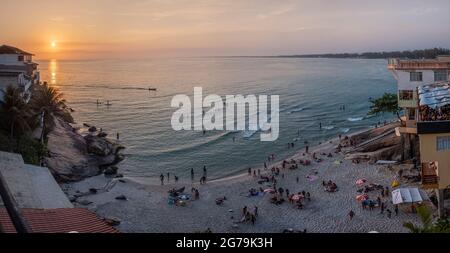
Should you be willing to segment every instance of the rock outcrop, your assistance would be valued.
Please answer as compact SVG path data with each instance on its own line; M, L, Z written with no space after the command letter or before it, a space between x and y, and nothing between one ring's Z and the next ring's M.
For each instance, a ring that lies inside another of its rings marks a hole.
M82 179L100 174L105 169L121 161L124 157L119 153L124 147L113 142L101 136L91 133L84 137L77 132L70 124L61 119L55 119L55 128L49 133L47 146L49 151L49 157L45 157L45 163L57 180L61 182L74 181L78 181Z
M405 141L406 136L396 136L394 129L399 126L398 122L393 124L389 124L385 126L377 128L346 138L341 141L341 145L346 155L346 159L347 159L359 162L361 161L365 162L374 163L380 160L387 160L402 161L413 158L416 154L413 148L417 148L417 140L413 138L410 140Z

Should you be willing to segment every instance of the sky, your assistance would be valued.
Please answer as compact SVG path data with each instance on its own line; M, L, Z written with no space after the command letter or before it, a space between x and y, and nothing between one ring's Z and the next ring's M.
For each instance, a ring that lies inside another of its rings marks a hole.
M0 43L15 46L31 52L41 59L90 59L113 58L139 58L176 56L274 55L402 50L438 47L450 47L450 30L447 26L450 22L450 0L379 0L375 1L355 0L174 0L26 0L2 0L0 7Z

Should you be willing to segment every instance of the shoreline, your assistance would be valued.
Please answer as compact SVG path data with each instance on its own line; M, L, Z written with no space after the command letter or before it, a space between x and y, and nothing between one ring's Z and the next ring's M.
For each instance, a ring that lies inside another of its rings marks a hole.
M334 153L337 137L310 148L310 154L304 156L301 150L284 160L310 158L312 152L318 152L317 156L324 160L320 163L312 162L310 166L301 166L296 170L281 169L283 176L277 176L278 185L294 193L303 190L311 192L311 202L306 202L304 210L299 210L287 202L278 206L270 203L270 196L254 197L247 197L249 188L270 187L268 183L257 184L259 177L249 176L244 173L228 177L212 180L200 185L197 180L181 180L175 183L173 178L163 186L152 184L141 178L116 178L100 175L77 182L61 185L64 191L72 200L75 195L80 195L74 204L87 208L108 219L119 220L118 230L124 232L200 232L209 228L214 232L281 232L286 229L301 230L305 229L309 232L367 232L375 230L381 232L406 232L402 225L406 221L418 222L417 215L405 212L389 219L377 209L372 212L362 209L354 197L358 194L355 183L358 178L366 178L369 182L388 186L397 174L383 166L365 163L355 164L345 159L343 153ZM196 187L200 193L200 199L186 201L186 206L177 206L168 204L168 191L172 189L186 187L185 193L190 194L190 187ZM238 223L242 206L247 206L251 209L257 205L260 213L254 226L248 223ZM324 192L321 181L333 180L339 186L339 191L334 193ZM216 205L215 200L224 196L228 199L222 205ZM350 222L347 214L351 208L357 215ZM259 166L262 175L270 174L270 169L265 170ZM333 157L321 156L321 152L332 153ZM271 163L268 167L279 165L282 161ZM309 175L317 175L315 180L308 180ZM388 204L390 197L383 200ZM360 132L370 131L370 128ZM377 197L372 194L372 199ZM92 193L93 188L96 193Z

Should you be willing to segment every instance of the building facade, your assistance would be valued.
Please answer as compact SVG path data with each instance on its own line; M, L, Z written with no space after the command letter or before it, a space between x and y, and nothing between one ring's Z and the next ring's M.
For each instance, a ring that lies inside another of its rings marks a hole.
M26 101L30 100L31 94L31 89L30 89L33 84L38 84L40 80L39 72L37 68L38 64L32 61L33 54L29 53L17 48L11 46L3 45L0 48L0 90L4 90L7 86L12 85L17 87L21 90L22 94ZM3 94L0 94L0 99L2 99Z
M450 70L450 56L439 56L435 59L417 60L410 60L390 59L388 62L388 68L392 73L398 84L398 105L403 109L402 125L397 130L397 134L415 135L419 137L421 181L422 187L428 189L435 189L438 200L439 208L439 213L442 217L445 211L445 201L450 185L450 94L449 90Z

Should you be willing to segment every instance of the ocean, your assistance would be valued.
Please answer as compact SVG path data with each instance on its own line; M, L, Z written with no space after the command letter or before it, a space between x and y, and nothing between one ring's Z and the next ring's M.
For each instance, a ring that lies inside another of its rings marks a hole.
M380 121L391 120L397 116L390 114L367 117L370 104L368 99L380 96L385 92L396 92L396 82L388 71L385 60L349 59L255 58L172 58L141 60L38 61L42 79L57 87L63 92L68 105L75 110L73 114L79 128L85 123L101 128L113 138L120 132L120 143L124 145L126 158L119 166L120 172L129 177L134 177L157 183L159 174L168 172L182 179L190 179L190 169L194 168L196 175L201 175L203 166L207 166L209 179L221 178L241 173L251 167L260 167L269 155L274 154L277 160L284 159L304 148L304 140L314 145L341 134L346 134L373 126ZM173 131L171 125L171 115L177 109L170 106L172 97L178 94L192 95L195 86L203 87L203 95L216 94L223 96L237 94L280 95L280 134L278 140L271 142L261 142L258 133L250 135L246 132L220 131L208 131L204 134L200 131ZM294 142L294 148L287 148L290 142ZM97 105L97 99L104 104ZM109 100L110 106L103 105ZM147 89L156 88L156 92ZM345 111L340 109L345 104Z

